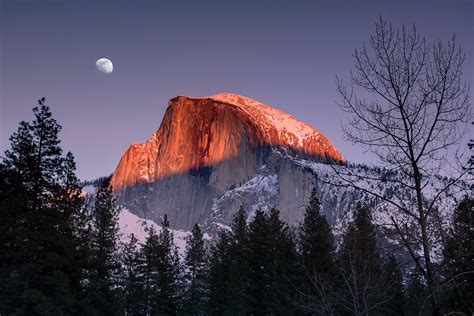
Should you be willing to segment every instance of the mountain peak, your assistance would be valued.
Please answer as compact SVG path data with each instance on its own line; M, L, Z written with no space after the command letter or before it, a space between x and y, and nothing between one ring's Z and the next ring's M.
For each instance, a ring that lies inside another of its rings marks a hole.
M133 143L124 154L112 178L113 187L118 188L156 180L168 176L204 166L208 166L238 157L242 151L254 151L261 147L285 147L303 155L317 157L325 161L345 162L344 158L339 152L320 131L284 112L247 97L236 94L224 93L203 97L176 96L169 101L169 105L159 129L145 144Z
M268 136L276 131L278 135L280 145L284 145L303 152L307 152L305 147L311 143L317 143L326 150L332 151L331 159L338 161L344 161L343 157L338 151L330 150L335 148L321 132L308 124L297 119L293 116L263 103L242 95L230 93L222 93L204 97L197 97L177 96L171 100L176 100L180 98L185 98L199 100L210 100L224 103L238 108L243 111L253 119L264 131ZM321 151L317 151L316 154L321 155ZM309 153L316 153L313 151L309 151Z

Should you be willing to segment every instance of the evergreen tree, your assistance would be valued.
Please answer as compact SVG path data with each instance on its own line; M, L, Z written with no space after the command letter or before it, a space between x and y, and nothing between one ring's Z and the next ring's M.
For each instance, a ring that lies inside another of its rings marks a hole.
M453 213L452 226L444 246L444 264L445 270L447 291L446 296L445 309L450 312L460 312L470 314L474 314L474 246L473 242L474 238L474 200L466 196L459 204Z
M230 294L231 268L232 264L231 251L232 240L231 235L226 231L222 230L218 232L218 237L216 243L211 248L209 264L209 274L208 278L209 290L209 294L208 311L209 315L234 315L232 310L229 308L230 304Z
M269 307L271 303L271 293L272 279L271 260L272 258L269 234L268 219L263 210L257 208L254 218L249 224L248 252L249 272L249 286L248 290L250 315L264 315L269 314Z
M208 295L206 282L207 278L207 259L203 236L198 224L194 224L191 235L187 238L185 261L187 270L186 277L188 285L185 297L184 309L186 314L193 315L205 315L207 303L207 295Z
M69 221L68 228L65 232L70 240L72 241L68 248L69 255L72 260L68 265L68 273L70 280L75 302L74 314L80 314L85 312L84 306L86 302L85 300L87 296L84 286L84 281L87 277L87 273L88 263L87 258L91 256L90 240L91 218L85 205L82 196L82 189L75 174L76 166L72 153L67 153L64 163L64 174L62 175L65 185L65 189L60 199L62 203L61 209L65 210L65 214Z
M278 209L272 208L268 216L268 221L269 243L270 247L269 251L270 255L269 260L271 282L270 295L269 313L273 315L289 315L295 312L295 303L297 299L296 294L295 287L298 275L298 259L294 237L290 231L287 224L280 219Z
M63 158L58 135L62 127L53 119L50 109L45 104L45 98L38 101L40 106L33 109L35 119L31 123L21 122L17 131L10 137L11 149L6 151L0 166L1 179L0 184L0 214L2 221L0 228L2 232L0 254L0 292L0 313L37 314L59 314L72 313L76 311L80 286L78 279L80 268L75 261L77 257L75 236L72 232L72 219L80 208L82 201L78 193L79 189L74 174L74 163L72 155Z
M138 241L134 234L130 234L129 240L124 246L121 254L122 262L122 283L123 291L122 293L123 297L124 311L126 315L145 315L144 296L145 286L144 275L142 272L144 261L142 257L142 254L139 248Z
M143 307L146 315L157 313L153 309L152 305L159 290L158 269L157 270L158 262L158 256L160 249L158 238L155 228L152 226L148 228L147 227L148 233L146 241L141 251L141 255L145 263L141 267L141 274L144 282Z
M176 247L173 242L173 234L169 227L169 222L165 214L162 224L162 227L157 237L158 241L155 268L157 272L156 284L158 288L155 299L152 305L153 310L158 314L169 315L175 315L180 311L182 295L181 272L181 266L178 252Z
M333 237L331 228L324 215L321 214L319 201L316 195L316 190L313 188L300 229L300 233L299 237L303 276L302 284L303 300L302 304L304 309L311 312L326 313L330 314L331 310L330 295L332 291L333 284L332 276L335 271L332 271L334 261L333 254Z
M371 219L370 211L367 206L358 204L353 222L351 222L344 236L339 254L339 259L341 298L340 305L343 305L345 310L357 314L369 314L375 312L380 304L384 301L383 284L381 269L382 268L380 256L376 244L376 231Z
M248 285L248 257L247 253L248 249L248 236L247 217L242 205L235 215L231 227L231 236L230 257L232 261L230 269L229 307L235 315L245 315L248 311L248 295L247 291Z
M403 315L405 310L405 290L403 284L403 277L398 261L392 253L388 258L383 268L383 278L384 282L383 285L385 288L385 302L381 308L384 315Z
M425 316L432 315L432 309L429 303L429 289L423 281L423 277L417 268L413 273L410 274L408 280L407 285L406 294L405 315L416 315Z
M90 279L90 282L88 291L90 295L90 304L91 312L97 314L116 314L119 308L118 291L120 268L120 264L118 256L118 215L120 210L115 201L110 184L110 177L101 183L96 194L93 209L92 208L93 225L91 235Z

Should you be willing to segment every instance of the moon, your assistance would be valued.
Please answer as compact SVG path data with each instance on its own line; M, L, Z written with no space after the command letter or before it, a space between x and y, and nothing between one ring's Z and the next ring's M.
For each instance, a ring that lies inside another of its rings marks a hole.
M96 61L96 68L100 71L104 73L109 74L113 72L113 66L112 61L106 58L101 58Z

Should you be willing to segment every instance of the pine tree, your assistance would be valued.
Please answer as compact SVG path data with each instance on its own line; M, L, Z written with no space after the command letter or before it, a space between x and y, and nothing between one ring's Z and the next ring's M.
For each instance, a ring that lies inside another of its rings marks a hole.
M144 315L145 313L144 299L145 285L144 275L142 272L144 262L141 251L140 252L138 241L134 234L131 234L127 243L125 244L121 253L122 271L122 282L123 291L122 293L125 315Z
M405 310L405 290L403 284L403 277L401 269L399 264L397 260L392 253L388 258L383 267L383 278L384 282L383 285L385 288L384 292L386 301L381 309L384 315L403 315Z
M232 261L230 269L229 307L234 313L234 315L245 315L248 311L248 295L247 291L248 285L248 254L247 256L248 237L247 216L242 205L235 215L231 227L231 236L230 257Z
M110 177L102 182L96 194L94 204L92 211L93 225L91 236L90 280L88 292L90 293L90 306L94 314L116 314L119 308L118 291L117 285L119 284L120 264L118 256L118 215L120 210L115 201L110 184Z
M187 270L186 277L188 285L185 297L184 308L186 314L191 315L205 315L206 311L208 290L206 282L207 278L207 259L203 236L198 224L194 224L191 235L188 238L186 244L186 249L185 262Z
M429 303L429 289L423 281L423 277L417 268L416 270L409 275L407 285L406 294L405 315L416 315L425 316L432 315L432 309Z
M321 214L319 201L316 195L316 191L313 187L303 220L303 222L300 226L299 243L302 261L302 271L303 279L302 284L303 300L302 304L304 309L310 312L327 313L331 313L331 299L330 295L333 290L333 280L332 275L336 272L332 270L334 261L333 254L333 237L331 228L324 215Z
M298 279L298 259L294 237L290 231L288 225L281 220L277 209L272 208L268 216L268 225L270 252L270 273L271 283L269 311L271 315L289 315L294 313L296 297L295 285Z
M175 315L180 311L182 295L181 272L181 266L178 252L176 247L173 242L173 234L169 227L169 222L166 214L163 219L162 226L157 238L158 240L158 251L155 264L157 275L156 284L159 290L156 294L155 300L152 305L153 310L158 314L169 315Z
M0 182L0 195L2 202L0 206L0 214L3 222L0 228L2 232L0 254L1 301L0 313L41 314L55 314L74 313L77 306L77 297L81 287L77 281L80 268L74 261L77 257L75 236L71 227L72 219L80 208L82 201L78 193L79 189L74 174L74 166L72 154L63 158L58 135L62 127L53 119L50 108L45 105L45 98L39 101L40 106L33 109L35 119L31 123L21 122L17 131L10 137L11 149L6 152L0 167L2 178Z
M67 153L64 162L64 174L62 175L65 185L65 189L61 197L62 203L61 209L65 210L65 214L68 219L67 230L63 231L67 234L68 239L72 241L68 248L69 257L72 259L68 265L68 273L70 280L75 303L74 314L79 314L84 312L84 307L86 295L84 285L84 281L87 277L87 273L88 263L87 258L91 256L90 239L91 217L84 205L84 200L82 196L82 189L75 174L76 166L72 153Z
M158 271L157 267L158 265L158 255L160 251L159 246L158 236L153 225L152 227L147 228L148 232L147 238L145 243L141 251L141 255L144 261L143 265L140 267L141 273L143 277L144 287L143 301L144 309L146 315L151 314L156 311L153 310L153 304L154 300L158 295L159 288Z
M382 268L380 256L377 247L376 233L374 224L372 223L370 211L367 206L359 204L357 207L354 220L350 224L344 236L339 254L339 261L338 265L340 270L340 287L342 291L342 300L340 300L340 305L344 305L345 310L357 314L366 314L373 313L384 300L385 296L383 292L383 283L381 269Z
M249 224L248 251L249 273L249 287L248 289L250 314L257 315L264 315L269 314L269 309L271 302L272 271L270 262L272 258L268 222L268 218L263 210L257 209L254 217Z
M222 230L218 232L217 242L211 247L209 264L210 265L208 278L209 290L208 315L234 315L232 310L229 308L230 304L230 289L232 260L231 253L232 238L229 232Z
M446 272L446 286L448 290L446 296L445 309L450 312L460 312L468 314L474 313L474 247L473 243L474 237L474 200L466 196L459 204L453 213L452 226L444 246L444 265Z

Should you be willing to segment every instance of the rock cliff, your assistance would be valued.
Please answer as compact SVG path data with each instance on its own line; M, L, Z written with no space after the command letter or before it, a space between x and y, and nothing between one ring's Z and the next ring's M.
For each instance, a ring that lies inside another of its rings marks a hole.
M120 202L138 216L159 222L161 215L168 214L173 228L189 230L195 222L209 225L213 223L228 223L239 206L243 204L254 210L256 206L270 203L281 210L282 217L293 225L300 221L310 191L314 184L315 175L313 171L292 162L288 156L325 163L344 163L344 158L321 132L286 113L243 96L232 94L219 94L202 98L179 96L170 100L160 128L146 143L134 143L124 153L113 175L111 183ZM249 196L245 188L253 185L255 189ZM229 192L237 193L229 200Z

